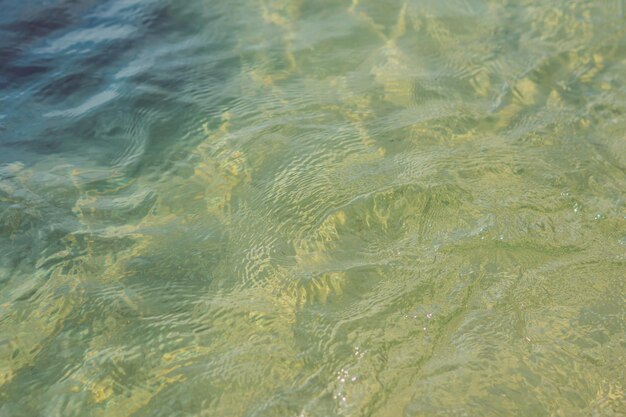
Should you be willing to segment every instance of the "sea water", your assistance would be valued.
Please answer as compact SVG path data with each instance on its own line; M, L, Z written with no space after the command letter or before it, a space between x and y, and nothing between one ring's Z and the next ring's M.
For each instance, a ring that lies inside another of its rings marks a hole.
M0 17L0 417L347 416L623 416L625 411L626 159L626 31L624 2L619 0L105 0L5 0Z

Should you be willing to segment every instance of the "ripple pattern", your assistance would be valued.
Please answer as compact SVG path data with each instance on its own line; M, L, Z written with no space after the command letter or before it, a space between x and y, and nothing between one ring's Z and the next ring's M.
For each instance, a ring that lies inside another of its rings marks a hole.
M168 416L620 416L626 406L624 377L626 204L626 31L623 1L510 1L248 0L176 3L166 0L51 1L37 9L13 2L0 19L0 239L0 416Z

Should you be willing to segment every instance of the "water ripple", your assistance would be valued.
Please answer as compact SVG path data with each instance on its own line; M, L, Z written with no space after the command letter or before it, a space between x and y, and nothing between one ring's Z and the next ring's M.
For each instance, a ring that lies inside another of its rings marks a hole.
M167 0L52 1L37 8L13 2L0 15L0 104L0 416L278 416L619 415L624 401L622 364L625 216L625 93L623 2L560 1L515 3L480 1L297 1L249 0L177 3Z

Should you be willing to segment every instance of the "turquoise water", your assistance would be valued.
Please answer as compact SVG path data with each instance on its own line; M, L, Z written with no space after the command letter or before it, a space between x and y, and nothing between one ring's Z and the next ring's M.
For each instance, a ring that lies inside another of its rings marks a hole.
M281 416L625 416L626 126L626 28L623 1L485 1L273 0L197 1L140 0L8 2L0 15L0 417Z

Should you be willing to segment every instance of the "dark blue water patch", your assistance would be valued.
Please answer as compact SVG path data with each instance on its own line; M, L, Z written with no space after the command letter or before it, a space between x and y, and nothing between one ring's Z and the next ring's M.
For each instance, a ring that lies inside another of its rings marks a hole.
M31 61L29 55L37 43L51 36L56 32L71 28L79 22L81 13L84 12L84 6L79 8L80 2L61 1L47 6L34 5L30 2L22 2L12 1L10 6L3 8L3 18L0 18L0 49L3 58L0 64L0 88L5 88L11 86L19 86L20 81L32 75L39 75L51 69L51 67L41 64L25 64L20 61Z
M165 145L160 132L166 132L167 142L181 136L189 129L197 129L201 120L219 114L233 97L224 87L240 65L233 51L232 22L227 22L217 7L175 4L166 0L148 0L132 2L115 0L102 3L83 1L58 1L36 8L21 4L0 19L0 51L3 57L0 68L0 164L17 160L28 164L45 155L60 153L96 157L98 163L112 163L140 141L159 143L159 150ZM132 117L119 117L120 113ZM113 126L112 130L101 126Z
M28 2L12 1L10 7L3 7L3 12L8 11L0 21L0 29L12 34L13 38L23 43L31 42L36 39L47 36L56 31L70 26L78 20L74 10L76 2L63 1L48 6L36 7Z
M36 94L39 99L43 101L56 100L62 100L67 97L89 91L93 92L103 85L103 79L100 75L87 72L77 72L61 76L49 82L38 90Z
M118 17L95 18L89 13L71 18L59 17L59 21L53 22L57 15L67 16L76 15L63 8L64 13L53 10L48 18L45 12L33 18L9 24L2 28L8 33L0 47L7 52L7 58L0 67L0 81L3 88L27 88L32 86L23 83L32 81L31 76L50 73L50 79L36 79L37 84L55 83L56 79L64 77L67 72L101 72L142 40L142 26L137 22L140 18L129 19L128 14Z

